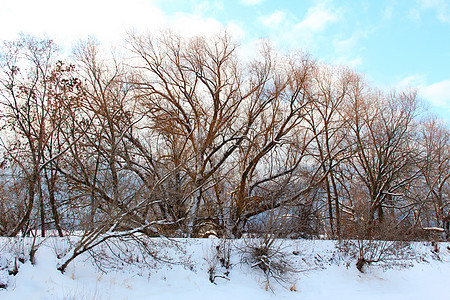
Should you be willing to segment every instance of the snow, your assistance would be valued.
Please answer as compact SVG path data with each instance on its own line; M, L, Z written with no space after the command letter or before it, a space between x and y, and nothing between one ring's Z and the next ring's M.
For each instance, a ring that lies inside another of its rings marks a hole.
M107 273L101 272L89 254L79 257L70 264L65 274L61 274L56 267L59 261L55 253L55 246L60 247L65 243L45 240L38 250L34 266L28 261L20 265L17 276L7 276L6 269L0 270L0 281L8 280L8 289L0 289L0 299L210 299L218 300L255 299L444 299L450 297L446 289L450 272L450 243L439 243L439 253L433 253L434 247L431 243L419 242L413 244L415 256L406 262L412 266L404 268L396 267L386 269L376 264L368 266L363 274L354 267L356 260L339 252L334 241L316 240L294 240L280 241L280 248L287 256L290 264L299 272L290 273L281 284L273 281L267 289L264 273L256 267L242 263L243 250L248 243L241 240L230 241L232 266L229 270L228 280L218 277L213 285L209 280L208 270L220 240L206 239L177 239L175 243L154 238L154 246L163 257L170 258L177 263L173 264L151 259L146 264L136 255L134 264L124 264L119 260L109 259L108 264L100 259L100 266ZM12 247L7 247L5 243L11 243L3 237L0 241L0 269L12 260ZM109 247L105 247L96 254L107 255ZM217 267L216 273L223 276L224 268Z

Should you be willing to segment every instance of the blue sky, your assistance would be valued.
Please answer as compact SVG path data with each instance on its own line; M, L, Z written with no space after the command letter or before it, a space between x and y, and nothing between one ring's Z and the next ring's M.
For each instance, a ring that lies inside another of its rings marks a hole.
M450 121L450 0L255 0L131 0L125 1L107 0L80 0L75 2L60 0L0 0L0 40L13 39L20 32L49 36L67 48L76 41L92 35L105 42L120 42L127 30L151 31L169 26L187 34L196 34L226 28L241 39L243 45L250 45L259 38L269 38L279 47L287 50L302 49L311 53L314 58L336 64L348 65L360 72L375 86L385 89L413 87L418 89L420 96L429 103L431 111Z

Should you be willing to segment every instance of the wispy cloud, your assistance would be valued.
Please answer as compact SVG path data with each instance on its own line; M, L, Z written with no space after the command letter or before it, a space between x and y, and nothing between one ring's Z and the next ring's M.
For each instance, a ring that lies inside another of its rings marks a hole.
M419 86L419 92L426 100L430 101L433 105L437 106L446 107L450 108L450 78L449 80L445 80L428 85Z
M265 0L240 0L242 4L250 6L259 4L263 2Z
M362 31L358 31L354 33L350 37L343 39L333 39L334 55L333 62L340 64L348 65L355 68L363 64L363 60L361 54L362 47L360 43L361 38L366 37L367 33Z
M184 36L207 35L213 34L218 32L223 28L222 24L215 19L211 18L204 18L199 15L190 14L178 13L171 20L169 26L178 33Z
M385 20L391 20L393 16L394 12L394 8L393 4L389 4L383 11L382 14L382 18Z
M262 24L267 27L272 27L277 26L281 23L286 20L286 13L282 11L278 10L277 10L272 13L272 14L265 16L263 16L259 18Z
M307 13L304 19L300 22L295 25L295 29L298 31L308 31L312 33L318 33L322 31L329 25L334 22L340 18L336 12L332 12L328 7L326 7L325 3L320 3L315 6L308 9Z
M404 78L403 78L397 82L396 86L403 89L406 88L418 88L416 87L425 85L426 79L426 77L422 75L420 75L414 74L416 75L411 75Z
M416 0L416 7L410 9L410 17L415 20L420 20L422 12L429 11L434 11L438 19L442 22L446 23L450 23L450 6L448 0Z
M306 9L303 15L294 14L284 10L277 10L273 11L269 14L258 17L260 25L264 26L264 31L269 38L280 48L289 50L302 48L312 53L322 48L323 46L331 48L330 42L334 39L333 32L329 29L333 29L332 25L342 20L343 13L343 9L334 5L329 0L317 0L314 5ZM358 64L360 62L355 60L354 63Z
M396 86L399 88L416 88L419 94L425 101L429 102L432 106L450 110L450 79L443 80L438 82L431 83L427 83L426 76L422 75L411 75L399 81Z
M216 0L214 1L194 1L192 5L193 11L194 11L199 14L204 15L209 15L217 13L223 11L224 7L224 4L222 0Z

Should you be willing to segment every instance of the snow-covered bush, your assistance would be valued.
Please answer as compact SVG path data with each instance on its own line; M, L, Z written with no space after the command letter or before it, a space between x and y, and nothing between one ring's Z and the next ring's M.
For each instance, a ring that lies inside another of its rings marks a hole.
M338 251L348 256L352 259L356 259L356 268L362 273L364 273L366 265L377 264L384 268L401 267L407 267L411 266L411 259L414 258L414 253L409 242L399 241L367 240L360 239L356 240L341 240L336 245Z
M165 267L170 267L170 265L181 265L188 269L192 269L192 265L189 255L187 255L183 242L171 239L155 238L149 238L143 235L135 234L135 235L113 238L108 240L87 252L91 258L94 265L103 273L108 273L112 271L132 272L136 272L141 276L148 277L152 271Z
M35 237L31 238L16 237L14 238L6 238L2 239L0 246L0 288L7 288L10 280L10 276L14 276L18 273L20 268L25 262L30 261L33 265L35 262L35 255L39 248L42 244L44 240L39 240Z
M232 244L230 240L224 239L220 239L218 243L212 243L210 251L208 251L207 256L204 258L207 264L208 271L209 277L210 282L216 284L216 278L222 278L228 280L232 265L231 261L232 251Z
M264 284L266 290L272 290L272 282L274 281L282 285L288 281L292 274L298 272L291 262L289 256L292 254L284 251L283 239L278 239L273 235L267 234L261 238L247 238L243 240L244 244L240 249L241 253L241 262L248 265L252 268L262 271L264 275Z

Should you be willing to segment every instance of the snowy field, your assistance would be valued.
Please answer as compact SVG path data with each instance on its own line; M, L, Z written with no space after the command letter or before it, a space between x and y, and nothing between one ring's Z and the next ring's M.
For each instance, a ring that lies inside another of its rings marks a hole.
M38 249L34 265L27 261L19 264L16 276L8 275L15 258L26 252L28 244L21 239L10 240L3 237L0 241L0 283L7 284L7 289L0 289L0 299L211 299L215 300L258 299L450 299L450 293L447 289L450 276L450 243L440 243L436 246L428 242L413 243L404 252L408 258L366 265L362 273L357 270L355 257L337 247L336 241L312 240L277 240L274 244L277 253L272 258L272 263L283 262L286 270L278 279L268 278L261 268L252 261L248 249L257 242L250 240L223 241L211 239L178 239L174 241L152 239L147 246L155 251L156 259L142 256L131 246L127 247L120 242L105 244L92 253L79 257L71 263L64 275L57 270L58 254L68 247L67 241L56 238L46 239ZM223 253L230 253L228 268L223 266ZM223 251L219 254L218 245Z

